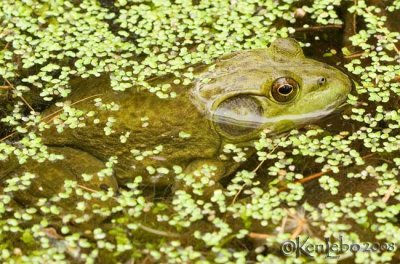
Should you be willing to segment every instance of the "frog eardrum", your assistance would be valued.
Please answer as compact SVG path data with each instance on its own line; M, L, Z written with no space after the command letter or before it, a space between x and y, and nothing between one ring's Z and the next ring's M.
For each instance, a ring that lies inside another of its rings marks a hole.
M220 133L227 134L230 136L242 136L250 133L258 129L261 125L261 119L263 115L263 109L259 101L256 96L240 95L228 99L224 101L219 105L214 114L214 122L216 126Z

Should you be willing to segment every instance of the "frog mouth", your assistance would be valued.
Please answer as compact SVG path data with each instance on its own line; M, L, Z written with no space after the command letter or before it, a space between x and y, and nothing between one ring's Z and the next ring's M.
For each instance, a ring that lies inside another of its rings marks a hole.
M283 131L274 127L274 125L283 122L287 128L293 127L289 123L297 126L305 123L312 122L330 114L337 108L337 102L332 103L324 108L317 111L309 112L298 114L286 114L273 116L269 117L265 116L266 112L263 106L263 100L265 101L266 97L257 95L241 94L243 95L236 95L221 102L215 109L212 116L212 122L218 133L225 137L233 140L246 139L250 138L254 136L264 129L267 129L268 133L278 133Z

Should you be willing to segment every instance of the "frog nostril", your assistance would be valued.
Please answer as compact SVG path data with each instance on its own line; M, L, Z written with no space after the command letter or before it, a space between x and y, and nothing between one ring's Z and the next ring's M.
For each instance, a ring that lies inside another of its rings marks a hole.
M320 77L317 82L319 86L323 86L327 81L328 80L324 77Z

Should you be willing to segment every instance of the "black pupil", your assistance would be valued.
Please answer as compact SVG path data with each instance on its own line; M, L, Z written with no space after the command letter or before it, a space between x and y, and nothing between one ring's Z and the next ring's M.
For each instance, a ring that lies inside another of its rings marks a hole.
M324 84L326 80L325 79L323 76L322 78L320 78L319 82L320 84Z
M284 85L280 87L279 88L278 90L280 94L287 95L291 93L293 89L294 88L290 85L286 84L287 85Z

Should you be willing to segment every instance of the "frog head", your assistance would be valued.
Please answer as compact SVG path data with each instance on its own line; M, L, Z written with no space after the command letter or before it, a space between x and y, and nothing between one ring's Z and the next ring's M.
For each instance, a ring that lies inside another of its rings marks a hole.
M312 122L327 115L340 106L345 100L352 87L350 79L338 69L321 62L305 57L300 46L294 39L276 39L268 48L236 52L222 57L199 75L195 84L191 91L191 98L196 105L211 121L218 132L226 138L232 141L242 141L254 137L262 130L277 133Z

